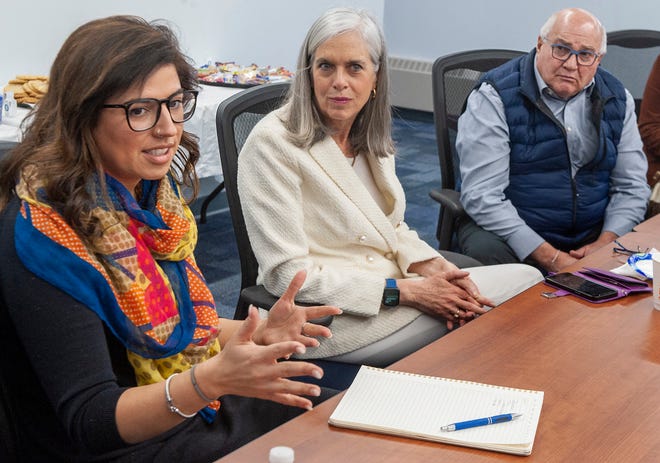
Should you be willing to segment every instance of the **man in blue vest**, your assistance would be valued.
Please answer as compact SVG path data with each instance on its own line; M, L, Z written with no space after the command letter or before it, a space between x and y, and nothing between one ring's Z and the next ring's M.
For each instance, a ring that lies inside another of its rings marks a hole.
M468 99L466 109L459 120L456 147L459 156L462 186L461 201L469 216L459 227L457 235L461 251L486 264L525 261L547 271L557 271L625 234L643 220L650 192L646 179L647 164L636 122L633 98L617 79L598 66L606 50L606 33L599 20L586 10L571 8L554 13L541 29L535 49L485 74Z

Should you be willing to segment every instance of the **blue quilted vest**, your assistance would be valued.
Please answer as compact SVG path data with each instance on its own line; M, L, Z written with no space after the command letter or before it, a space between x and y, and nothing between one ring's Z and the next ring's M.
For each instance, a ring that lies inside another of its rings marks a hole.
M596 72L594 89L591 94L592 118L599 134L597 154L591 162L580 168L575 177L571 178L571 167L564 128L541 99L534 72L535 49L528 54L517 58L485 74L482 78L496 89L503 101L510 137L511 150L510 161L510 183L504 193L516 208L521 218L547 241L560 249L573 249L592 233L598 234L602 227L605 210L609 201L609 178L616 161L618 145L623 127L626 108L626 95L623 85L613 76L601 68Z

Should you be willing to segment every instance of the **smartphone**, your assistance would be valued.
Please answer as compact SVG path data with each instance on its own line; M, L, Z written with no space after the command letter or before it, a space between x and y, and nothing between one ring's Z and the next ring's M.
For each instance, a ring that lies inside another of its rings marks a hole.
M547 276L545 280L555 286L573 293L592 301L599 301L613 297L617 295L617 291L586 279L578 275L566 272Z

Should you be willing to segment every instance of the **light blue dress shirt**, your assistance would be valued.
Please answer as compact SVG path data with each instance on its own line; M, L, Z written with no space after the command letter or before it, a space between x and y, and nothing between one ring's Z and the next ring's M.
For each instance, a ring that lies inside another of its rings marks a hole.
M545 241L521 219L516 209L505 196L504 191L509 184L510 149L508 128L503 103L495 89L489 83L484 83L469 96L466 109L459 119L456 147L460 162L461 186L461 201L466 211L479 226L502 237L522 261ZM615 166L610 176L610 201L605 212L603 231L610 231L619 236L628 232L644 218L650 191L646 181L647 160L642 150L642 143L637 126L634 99L626 89L626 112ZM589 116L591 109L590 94L593 88L594 81L570 100L563 100L557 97L542 79L535 66L536 79L542 99L565 128L573 175L595 156L598 145L598 133Z

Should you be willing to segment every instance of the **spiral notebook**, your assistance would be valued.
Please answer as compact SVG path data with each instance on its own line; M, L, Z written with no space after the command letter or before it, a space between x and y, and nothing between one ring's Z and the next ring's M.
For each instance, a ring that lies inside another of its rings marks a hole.
M391 370L362 366L353 382L330 417L328 423L334 426L394 435L521 455L531 454L543 402L544 392L528 390L444 378L419 375ZM518 413L523 415L512 421L451 432L440 431L441 426L505 413Z

